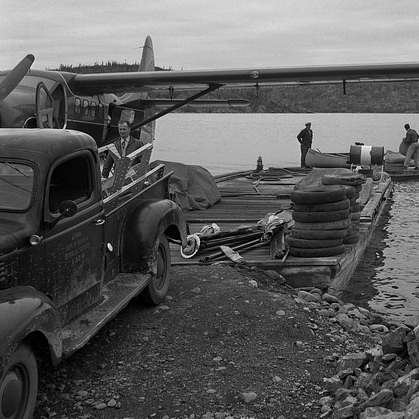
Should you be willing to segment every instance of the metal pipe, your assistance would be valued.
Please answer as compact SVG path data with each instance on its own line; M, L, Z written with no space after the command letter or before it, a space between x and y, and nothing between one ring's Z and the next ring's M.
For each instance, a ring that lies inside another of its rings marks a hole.
M208 262L215 259L216 258L222 257L226 257L226 256L223 251L219 251L214 253L210 255L202 257L200 260L202 262ZM260 243L260 239L256 239L245 243L232 247L232 250L236 251L238 250L242 250L247 247Z

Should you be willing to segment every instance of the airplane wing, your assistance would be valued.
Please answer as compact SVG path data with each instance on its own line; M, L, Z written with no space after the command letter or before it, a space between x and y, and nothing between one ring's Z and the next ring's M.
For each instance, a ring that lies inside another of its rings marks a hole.
M400 81L419 81L419 63L402 63L397 64L326 66L296 67L213 70L179 71L158 71L115 73L77 74L69 83L73 92L80 95L85 94L119 93L129 91L149 91L159 89L199 89L211 87L240 87L260 85L332 83L345 82Z

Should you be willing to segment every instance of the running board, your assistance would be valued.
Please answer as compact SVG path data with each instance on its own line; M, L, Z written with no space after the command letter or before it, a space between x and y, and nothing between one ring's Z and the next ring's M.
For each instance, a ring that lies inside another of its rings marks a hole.
M67 357L82 347L108 322L114 317L136 296L146 287L150 279L150 275L121 273L115 279L106 284L102 292L102 301L97 305L93 306L90 310L79 316L63 328L62 334L63 342L63 357Z

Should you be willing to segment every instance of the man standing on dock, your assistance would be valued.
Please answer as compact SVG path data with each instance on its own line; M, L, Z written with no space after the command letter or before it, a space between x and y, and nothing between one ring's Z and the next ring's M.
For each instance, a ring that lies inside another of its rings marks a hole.
M410 128L410 124L405 124L404 128L406 129L406 137L402 141L407 144L408 148L405 157L404 165L404 169L407 170L409 163L413 157L415 165L415 170L419 170L419 149L418 138L419 138L418 134L414 129Z
M313 132L311 129L311 123L307 122L304 129L300 131L300 132L297 136L297 140L299 141L301 150L301 167L307 167L305 161L306 155L309 149L311 148L313 136Z

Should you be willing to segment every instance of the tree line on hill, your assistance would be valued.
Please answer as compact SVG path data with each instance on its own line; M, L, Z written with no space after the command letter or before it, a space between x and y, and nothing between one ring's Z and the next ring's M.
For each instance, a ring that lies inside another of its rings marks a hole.
M419 82L395 82L347 83L345 87L341 84L264 86L242 88L224 88L206 95L205 99L244 99L249 101L249 106L244 107L214 106L186 106L181 108L176 112L200 112L204 113L215 112L260 113L416 113L419 108ZM110 61L89 65L60 65L59 70L80 73L127 72L138 71L139 63L130 64ZM174 98L184 98L193 92L175 92L170 94ZM153 93L153 97L170 97L168 92L158 90ZM170 71L170 69L156 67L157 71Z

